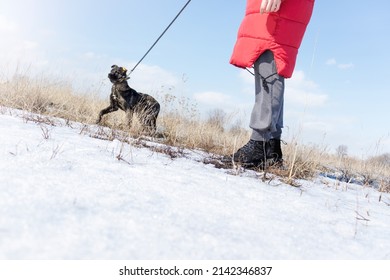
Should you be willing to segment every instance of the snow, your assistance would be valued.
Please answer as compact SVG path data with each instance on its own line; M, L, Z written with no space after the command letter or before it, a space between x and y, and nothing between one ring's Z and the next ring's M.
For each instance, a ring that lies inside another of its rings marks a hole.
M237 175L197 161L204 155L195 151L185 151L186 156L176 158L133 144L124 144L118 140L109 141L89 137L84 125L75 123L67 126L64 120L53 119L54 126L31 121L32 116L25 112L0 108L0 212L0 259L184 259L303 259L390 259L390 196L368 187L344 183L320 176L312 181L300 181L302 187L296 188L285 184L276 178L264 183L255 172L248 171ZM99 129L91 125L88 130Z

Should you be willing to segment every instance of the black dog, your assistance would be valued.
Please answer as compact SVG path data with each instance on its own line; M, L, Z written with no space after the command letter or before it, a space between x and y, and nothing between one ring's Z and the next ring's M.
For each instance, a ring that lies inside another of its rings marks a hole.
M123 67L118 67L117 65L113 65L111 71L108 75L108 77L113 85L111 90L110 101L110 105L106 108L100 111L97 123L100 123L103 115L116 111L120 109L126 112L126 113L130 127L132 121L133 113L137 114L142 124L148 133L153 134L156 130L156 122L160 109L160 105L152 96L138 92L130 87L127 82L128 79L127 74L127 70Z

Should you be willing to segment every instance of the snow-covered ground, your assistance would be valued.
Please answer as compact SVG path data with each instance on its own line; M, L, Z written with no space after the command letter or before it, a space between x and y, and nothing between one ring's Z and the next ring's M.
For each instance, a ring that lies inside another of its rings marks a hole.
M295 188L278 181L262 182L253 171L235 175L194 160L201 154L188 151L188 157L171 159L168 155L155 152L149 149L114 141L101 140L87 136L81 124L65 125L64 121L56 120L57 126L26 121L28 113L2 108L0 116L0 259L390 259L390 196L362 186L338 182L322 176L313 181L301 181L301 188Z

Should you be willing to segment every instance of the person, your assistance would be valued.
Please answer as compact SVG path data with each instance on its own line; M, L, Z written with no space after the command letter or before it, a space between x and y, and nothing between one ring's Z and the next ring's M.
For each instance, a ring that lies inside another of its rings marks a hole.
M252 132L249 142L235 152L232 157L234 162L238 162L245 166L252 166L264 168L268 165L281 165L283 161L283 156L281 148L281 139L283 124L283 114L285 79L291 77L295 66L298 50L311 17L315 0L247 0L245 16L239 28L237 39L230 61L232 65L242 68L254 67L255 85L255 103L251 114L250 125Z

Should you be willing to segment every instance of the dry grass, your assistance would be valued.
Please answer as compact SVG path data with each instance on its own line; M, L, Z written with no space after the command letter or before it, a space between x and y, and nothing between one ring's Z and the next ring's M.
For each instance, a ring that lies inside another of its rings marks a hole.
M159 124L162 128L166 144L193 149L199 149L218 154L231 154L235 146L242 145L248 140L248 131L243 130L227 130L223 128L225 120L215 121L209 121L213 118L213 114L209 119L203 120L201 119L195 105L185 98L178 98L168 94L160 98L162 105L162 113L159 120Z
M12 80L4 83L0 85L0 104L8 107L15 108L45 115L63 118L69 120L86 123L90 123L94 122L98 112L98 108L103 107L105 102L95 96L85 96L74 93L71 86L65 83L49 81L43 78L38 80L33 80L23 77L16 77Z
M202 150L220 155L230 155L249 140L249 132L237 125L227 129L225 124L232 123L231 118L218 109L211 113L207 119L201 119L196 107L191 101L185 98L180 98L167 94L160 95L152 94L160 101L162 108L157 124L159 133L163 138L162 143L181 149L185 148ZM105 100L95 95L75 93L70 85L60 81L56 82L51 79L32 79L20 76L0 84L0 105L32 112L87 124L94 124L100 110L108 105L108 95ZM283 146L285 169L267 170L280 176L289 184L297 185L297 179L306 179L314 177L319 172L346 182L355 182L369 186L373 186L383 192L390 192L390 163L380 159L360 160L343 156L332 155L323 148L319 147L311 147L300 145L298 141L292 139L288 144ZM140 125L135 117L130 130L126 124L125 114L120 111L104 116L102 124L116 131L120 129L132 137L138 137L143 133ZM42 133L48 136L49 132L43 130ZM111 136L115 138L115 134L113 131Z

